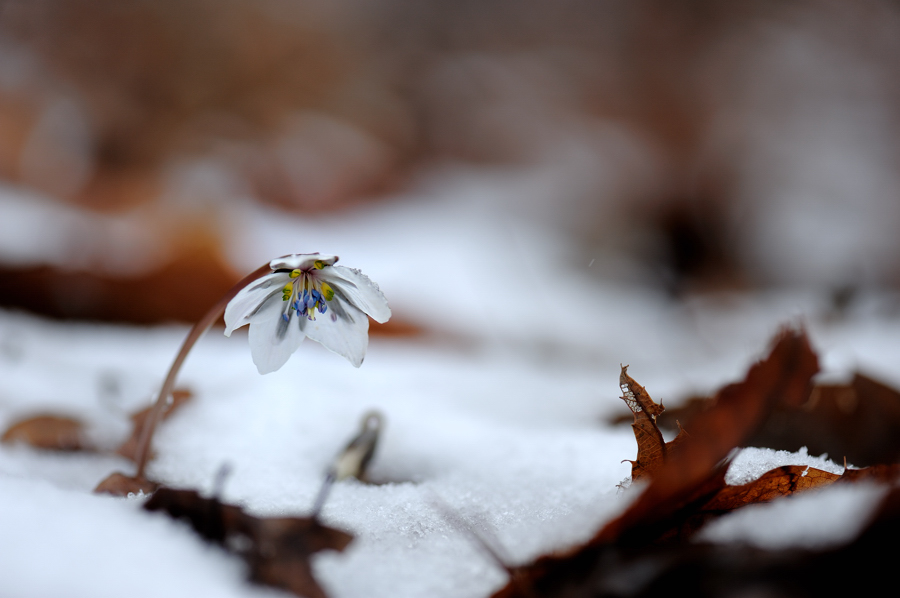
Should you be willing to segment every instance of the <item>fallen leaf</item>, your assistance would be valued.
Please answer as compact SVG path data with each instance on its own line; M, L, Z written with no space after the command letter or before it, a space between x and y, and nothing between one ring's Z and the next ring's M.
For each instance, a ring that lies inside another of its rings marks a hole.
M326 598L326 594L313 576L309 560L311 555L322 550L342 551L352 540L352 535L323 525L315 518L282 517L276 518L258 518L244 512L240 507L224 504L215 498L203 498L197 491L159 488L144 506L145 510L164 511L174 518L187 520L196 532L206 539L220 545L244 558L250 567L250 578L257 582L285 589L305 598Z
M509 584L495 594L493 598L592 598L597 596L654 597L671 595L674 587L682 594L723 598L736 595L813 597L845 594L878 595L890 587L896 556L891 548L900 532L900 488L894 487L879 504L857 538L842 546L818 550L793 549L765 550L741 544L713 544L696 542L652 544L638 549L631 549L613 544L590 544L563 557L542 557L531 565L517 569ZM882 468L878 475L886 473Z
M749 504L766 502L798 492L828 485L840 479L841 475L805 466L792 465L779 467L767 472L757 479L743 485L731 486L725 484L724 475L717 477L714 484L721 484L713 494L707 492L708 500L701 504L696 503L676 514L670 520L671 528L660 536L660 540L670 540L676 538L683 540L689 538L711 519L719 517Z
M313 577L309 557L316 552L327 550L343 551L353 538L351 534L322 525L316 518L253 518L251 538L253 549L245 554L251 569L251 579L260 583L286 589L299 596L310 598L326 598L326 594Z
M837 483L850 483L858 481L869 481L888 484L900 479L900 464L895 463L893 464L886 464L876 465L860 469L846 469Z
M781 450L796 451L805 446L811 454L826 454L846 458L852 463L863 466L900 461L900 392L884 383L857 372L849 383L816 385L812 390L808 400L797 406L778 405L756 432L747 439L748 446L765 447ZM676 420L682 421L689 430L693 426L693 419L713 405L709 397L694 397L683 402L681 407L667 410L657 422L662 429L674 429Z
M159 486L158 483L142 478L129 477L117 472L112 474L105 479L94 489L94 493L101 494L110 494L116 496L124 497L133 494L151 494L155 492Z
M191 221L182 214L176 224L171 216L160 211L144 212L145 232L163 241L172 259L149 271L137 270L116 277L100 267L78 271L58 265L50 266L16 267L5 264L0 265L0 305L23 308L29 311L56 318L143 324L152 324L175 321L195 322L238 278L222 252L221 234L205 220ZM91 255L117 251L107 235L89 236L79 239L85 243L98 243L86 251ZM67 289L67 301L57 301L56 289ZM83 212L85 218L92 212Z
M398 337L405 337L418 336L423 334L423 329L417 325L405 320L393 317L385 323L380 323L370 320L370 325L369 334L375 336Z
M656 404L649 395L644 388L628 375L627 370L629 365L621 366L619 384L623 394L623 399L635 415L643 414L654 420L658 416L666 409L660 404Z
M632 426L638 447L638 454L636 460L631 461L632 467L631 477L634 482L651 475L663 465L669 452L675 448L683 439L684 433L682 429L673 441L666 443L656 421L658 416L664 412L665 408L660 404L656 404L644 388L627 374L628 365L621 367L619 383L623 394L622 399L633 413L633 421Z
M563 555L543 556L530 565L516 568L509 584L494 596L523 596L596 595L583 589L592 587L592 579L599 577L610 567L609 554L644 549L662 538L677 539L679 531L725 488L724 478L727 464L724 460L732 449L739 446L755 431L777 404L800 405L808 396L811 377L818 371L818 361L804 332L785 329L778 334L768 356L751 367L742 382L726 386L717 394L715 404L692 421L691 435L681 440L678 447L654 473L641 495L618 517L607 523L590 542ZM626 388L635 396L631 403L643 408L642 403L654 411L642 386L626 384ZM566 594L573 584L583 590L579 593Z
M14 443L21 442L37 448L61 451L70 451L93 450L86 439L83 422L74 418L52 415L41 415L17 422L8 428L0 440L5 443Z
M622 515L608 524L595 538L596 542L612 541L642 543L652 541L654 534L660 533L656 527L684 505L685 501L698 500L697 492L718 476L722 461L733 448L741 446L765 419L769 412L778 404L800 405L808 398L811 377L818 371L818 361L804 332L785 329L778 334L768 357L753 365L742 382L726 386L717 394L714 406L696 417L691 425L691 435L682 441L679 448L654 475L645 491Z

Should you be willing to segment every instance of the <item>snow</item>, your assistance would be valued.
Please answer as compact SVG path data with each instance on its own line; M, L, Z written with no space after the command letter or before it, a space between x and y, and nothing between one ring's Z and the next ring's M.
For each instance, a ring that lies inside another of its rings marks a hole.
M715 542L739 542L766 549L804 548L820 550L852 541L868 521L875 506L885 496L887 488L870 484L830 486L820 491L811 491L769 503L747 506L726 517L713 521L698 534L697 539Z
M583 542L630 503L638 489L619 490L636 450L631 427L606 423L627 410L617 396L620 363L657 399L672 407L682 398L739 379L783 322L805 324L828 377L847 378L857 367L896 385L900 321L889 308L892 297L870 295L842 320L829 319L820 296L800 290L710 297L677 305L645 288L612 285L597 278L558 229L518 217L498 195L546 191L531 172L510 174L505 188L496 176L445 177L393 202L336 217L302 218L245 204L236 204L232 256L237 268L248 271L285 252L338 252L344 265L360 268L383 288L397 319L423 326L424 335L407 338L373 337L361 369L308 340L279 372L257 375L243 330L226 339L216 328L195 347L179 379L196 397L159 428L149 475L170 485L210 491L220 466L231 465L222 496L258 515L308 514L329 463L358 428L361 416L375 407L385 415L385 429L370 470L373 486L350 480L337 483L323 509L323 521L356 535L345 553L321 553L313 559L317 576L333 597L451 598L489 595L507 579L463 526L469 526L512 565ZM276 596L284 593L246 583L244 565L160 514L141 511L141 498L118 499L90 494L91 487L113 470L132 471L130 463L108 454L53 454L19 446L0 445L0 593L11 596ZM93 442L108 452L128 433L127 414L149 403L188 328L177 326L147 328L47 321L18 312L0 311L0 427L43 411L65 413L88 421ZM714 542L749 542L764 546L819 546L850 539L880 495L876 487L835 488L741 511L712 524L703 537ZM736 456L728 481L740 484L779 464L805 464L835 472L843 468L821 456L748 448Z

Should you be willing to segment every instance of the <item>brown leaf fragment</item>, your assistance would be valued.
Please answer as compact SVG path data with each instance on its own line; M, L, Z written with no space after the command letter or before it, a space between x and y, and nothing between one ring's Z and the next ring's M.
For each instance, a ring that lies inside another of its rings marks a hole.
M0 265L0 305L21 307L33 312L57 318L149 324L175 321L193 322L199 319L238 278L222 252L220 234L208 221L190 222L181 217L177 223L162 213L153 210L146 212L144 233L160 237L172 258L169 262L151 270L133 272L129 275L115 276L98 267L88 270L75 270L57 265L22 268L5 264ZM91 251L111 251L103 234L100 239L82 238L83 243L98 242ZM68 301L59 301L55 298L60 288L67 289ZM91 212L81 212L86 218Z
M637 460L631 461L632 467L631 479L635 482L651 475L663 465L667 457L668 452L676 447L683 439L685 434L682 429L673 441L666 443L657 424L657 418L664 410L663 406L654 402L645 389L626 373L628 366L622 366L620 376L620 387L623 393L622 400L626 403L633 413L633 421L632 426L638 447Z
M689 436L687 432L681 427L680 423L676 421L676 425L678 426L678 433L674 439L666 443L666 448L667 454L671 454L674 451L678 450L682 442Z
M816 385L807 400L798 406L777 405L761 426L746 442L746 446L765 447L779 450L796 451L805 446L811 454L827 454L845 458L858 465L870 465L900 461L900 392L886 384L857 372L848 383ZM684 422L688 429L693 429L693 419L713 405L709 397L695 397L683 403L681 407L666 410L657 422L662 429L673 428L676 417Z
M159 486L159 484L145 478L138 478L127 476L121 473L115 472L102 481L98 485L93 491L97 494L109 494L121 497L125 497L131 494L153 494Z
M81 421L74 418L52 415L40 415L14 423L5 431L0 440L5 443L14 443L21 442L37 448L60 451L76 451L92 449L85 436L84 425Z
M258 518L246 513L238 506L224 504L215 498L203 498L197 491L160 488L143 507L150 511L162 511L177 519L185 519L200 536L239 555L250 565L250 578L260 583L285 589L306 598L326 598L325 592L314 578L309 560L311 555L322 550L342 551L352 540L352 535L323 525L315 518L282 517L276 518Z
M660 404L656 404L649 395L644 388L628 375L627 370L629 365L621 366L619 384L624 396L621 397L635 414L642 413L654 420L658 416L666 409Z
M512 582L495 594L494 598L590 598L600 596L651 598L672 595L672 588L677 588L679 594L708 597L763 596L819 597L845 595L878 596L890 592L897 553L891 548L900 534L900 488L893 487L875 508L867 524L855 539L844 545L818 550L792 548L765 550L742 544L712 544L696 542L651 545L635 550L611 544L589 545L560 558L542 557L532 565L517 570L518 583Z
M691 433L676 442L677 450L670 451L663 465L654 473L642 494L617 518L609 522L584 546L565 555L541 557L532 564L517 568L515 578L494 596L508 597L624 595L610 590L603 592L597 590L600 578L618 570L616 559L625 554L641 554L655 546L676 546L675 554L685 544L673 542L694 529L691 522L705 517L704 506L710 504L725 487L724 477L728 462L724 460L733 448L741 446L778 404L800 405L808 396L811 377L818 371L818 361L803 331L785 329L778 334L768 356L751 367L743 381L723 388L717 395L714 405L700 414L691 424ZM828 477L815 474L808 481L789 476L787 481L776 481L773 485L790 489L805 485L824 484ZM631 403L639 405L637 387L629 387L635 398ZM751 493L766 494L761 487ZM645 580L648 572L638 572Z
M847 469L840 475L810 467L796 465L779 467L769 471L759 478L744 485L732 486L725 485L723 477L721 488L707 503L697 508L696 513L689 515L677 530L673 530L664 537L688 538L710 520L747 505L766 502L807 490L821 488L834 483L848 484L863 481L873 481L890 484L900 479L900 464L874 466L863 469Z
M610 522L597 536L596 541L624 541L640 543L651 541L660 522L671 516L687 497L695 494L716 470L717 466L733 448L743 445L745 441L765 419L769 412L778 404L802 404L808 395L810 379L818 370L818 361L804 332L786 329L778 333L769 356L752 366L742 382L724 387L717 395L714 406L698 415L692 423L690 436L679 442L679 448L653 476L650 484L637 500L618 518Z
M130 435L117 449L116 453L135 462L137 458L137 448L144 424L146 420L153 408L152 405L144 409L135 413L131 416L132 424L132 431ZM163 420L169 417L177 410L189 401L195 395L188 389L183 388L172 391L172 400L166 408L162 415Z
M646 417L640 418L636 416L632 427L638 447L638 455L636 460L632 462L632 481L638 481L645 477L651 475L662 466L665 458L665 443L661 433L652 420Z
M310 598L326 598L326 594L313 577L309 559L312 554L324 550L343 551L353 538L350 534L323 525L313 518L254 518L252 537L255 546L246 557L251 569L251 579L260 583L286 589L299 596Z
M845 469L839 481L841 483L851 483L859 481L872 481L882 483L893 483L900 479L900 464L888 464L876 465L860 469Z
M809 467L792 465L779 467L766 473L758 479L743 485L725 487L708 503L701 508L705 511L727 512L752 503L767 502L779 497L786 496L805 490L830 484L838 480L842 476Z
M900 461L900 392L883 383L857 372L848 384L826 384L815 386L807 402L797 408L778 408L768 423L752 439L754 446L771 446L778 449L796 450L805 445L812 453L845 456L853 463L865 465Z

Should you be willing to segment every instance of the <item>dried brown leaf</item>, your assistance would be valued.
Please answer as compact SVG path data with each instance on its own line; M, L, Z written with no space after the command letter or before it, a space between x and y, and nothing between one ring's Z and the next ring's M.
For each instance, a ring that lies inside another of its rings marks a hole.
M900 464L885 464L881 465L876 465L861 469L845 469L841 477L837 482L844 483L850 483L858 481L870 481L889 484L897 481L900 477Z
M634 419L632 425L638 447L637 460L631 461L632 467L631 481L638 481L643 478L650 476L663 465L669 452L678 446L685 437L684 431L680 430L678 435L673 441L666 443L657 424L657 416L663 413L665 409L662 405L654 402L644 387L639 384L631 377L627 373L628 366L622 366L620 376L620 387L623 393L622 399L633 413Z
M326 598L325 592L313 577L309 560L311 555L322 550L343 551L353 538L349 533L322 525L316 518L283 517L279 518L258 518L244 512L240 507L224 504L214 498L204 498L195 491L160 488L143 507L149 511L165 511L174 518L186 519L201 536L238 554L249 564L251 580L281 588L308 598Z
M666 409L660 404L656 404L649 395L644 388L628 375L627 370L629 365L621 366L619 384L623 394L622 398L637 417L641 414L652 419L654 419Z
M249 553L248 560L251 567L251 579L264 584L286 589L300 596L311 598L325 598L326 594L314 579L310 566L309 558L313 553L325 550L343 551L353 538L350 534L323 525L313 518L253 518L253 531L254 549Z
M830 484L838 480L842 476L809 467L792 465L779 467L766 473L758 479L743 485L725 487L708 503L702 507L702 511L728 512L752 503L765 502L805 490Z
M783 596L814 597L846 594L879 595L892 586L896 555L891 549L900 531L900 488L893 488L878 505L868 523L857 538L846 545L820 550L799 550L795 548L765 550L742 544L707 544L700 542L650 545L639 550L629 550L610 544L590 545L567 557L564 563L553 564L547 557L538 561L545 569L543 575L532 579L520 575L518 583L513 581L494 596L532 598L593 598L599 596L650 598L672 594L673 587L683 594L712 597L751 596ZM847 573L853 571L866 572L858 575Z
M124 497L130 494L151 494L155 492L160 484L143 478L130 477L120 473L113 473L105 479L94 489L94 493L101 494L110 494L116 496Z
M747 446L766 447L781 450L796 451L806 446L811 454L828 454L845 458L858 465L868 465L897 462L900 458L900 392L884 383L857 372L849 383L833 384L819 384L813 388L807 401L798 406L779 405L770 414L762 425L747 441ZM663 429L674 427L675 418L681 420L691 430L694 418L711 406L710 397L694 397L678 408L667 409L657 422Z
M771 351L766 358L751 367L743 381L726 387L718 393L714 406L697 417L692 424L690 435L678 441L677 447L652 477L646 489L622 515L611 521L585 546L562 556L542 557L532 564L517 569L512 581L494 596L560 596L564 588L576 582L590 586L590 577L602 574L606 552L644 548L661 539L677 537L682 529L690 529L690 519L703 516L702 507L708 504L725 488L724 477L727 465L723 460L734 447L741 446L778 404L800 405L807 398L811 376L818 371L818 361L804 332L784 329L776 338ZM628 387L634 396L633 404L640 405L638 387ZM587 590L582 595L594 595Z
M810 379L818 370L818 361L804 332L784 330L777 336L769 356L753 365L742 382L726 386L717 395L715 405L695 418L689 436L679 443L679 448L654 475L649 486L624 514L608 524L597 536L596 541L625 541L641 543L652 540L658 523L664 521L716 473L717 466L733 448L740 446L764 420L768 413L778 404L801 405L808 395Z
M21 442L37 448L61 451L70 451L91 450L92 448L86 439L84 425L81 421L74 418L52 415L41 415L17 422L8 428L0 439L3 443L14 443Z

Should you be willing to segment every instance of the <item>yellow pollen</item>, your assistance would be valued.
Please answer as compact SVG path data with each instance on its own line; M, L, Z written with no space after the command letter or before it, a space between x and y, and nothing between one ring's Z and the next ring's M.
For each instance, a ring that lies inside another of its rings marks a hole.
M319 270L323 269L326 265L323 261L319 260L318 260L314 262L314 267Z
M297 278L303 272L297 268L290 273L290 278Z
M322 296L324 297L326 301L331 301L334 296L334 292L331 286L324 282L321 285L322 292Z

